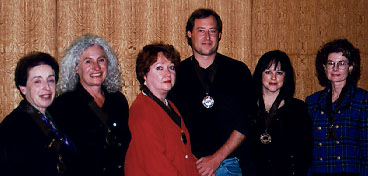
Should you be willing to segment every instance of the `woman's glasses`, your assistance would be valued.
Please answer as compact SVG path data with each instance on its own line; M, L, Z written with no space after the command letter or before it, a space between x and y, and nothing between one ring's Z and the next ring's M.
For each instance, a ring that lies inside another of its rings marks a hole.
M332 61L328 61L326 65L327 69L331 69L330 70L334 68L335 68L336 65L337 69L343 70L347 68L349 66L349 62L347 61L340 61L336 62Z

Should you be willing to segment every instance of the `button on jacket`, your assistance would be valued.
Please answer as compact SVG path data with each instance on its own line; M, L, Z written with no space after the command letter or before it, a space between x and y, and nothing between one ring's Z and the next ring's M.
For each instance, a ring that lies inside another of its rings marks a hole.
M321 91L317 92L306 98L309 114L313 121L313 135L314 139L313 154L313 163L311 169L312 173L360 173L360 175L364 176L368 175L368 92L349 84L348 90L342 102L338 107L334 107L336 112L335 121L330 125L327 119L326 106L326 99L331 88L328 87ZM327 133L329 127L336 132L335 139L327 139ZM336 106L334 102L332 106Z

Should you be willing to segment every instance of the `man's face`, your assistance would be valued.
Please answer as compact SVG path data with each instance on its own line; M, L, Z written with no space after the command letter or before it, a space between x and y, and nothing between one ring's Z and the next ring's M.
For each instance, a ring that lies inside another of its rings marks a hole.
M212 16L210 16L205 18L199 19L195 19L194 26L192 31L187 31L187 35L190 39L191 37L192 47L193 51L200 55L209 56L215 54L217 51L219 42L221 38L221 33L218 31L216 19Z

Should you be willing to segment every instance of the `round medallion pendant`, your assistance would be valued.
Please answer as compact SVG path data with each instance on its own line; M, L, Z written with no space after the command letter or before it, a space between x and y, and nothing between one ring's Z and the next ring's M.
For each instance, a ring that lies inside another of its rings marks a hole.
M260 140L262 144L270 144L271 142L271 135L266 132L260 135Z
M205 108L209 108L213 107L214 103L214 99L210 96L206 96L202 101L202 103Z

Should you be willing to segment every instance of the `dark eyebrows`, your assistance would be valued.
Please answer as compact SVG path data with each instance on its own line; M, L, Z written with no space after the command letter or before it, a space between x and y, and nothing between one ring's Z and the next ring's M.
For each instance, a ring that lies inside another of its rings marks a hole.
M38 75L36 76L35 76L29 79L31 80L38 79L42 78L42 76ZM50 76L49 74L47 78L54 77L55 77L55 74L51 74Z

